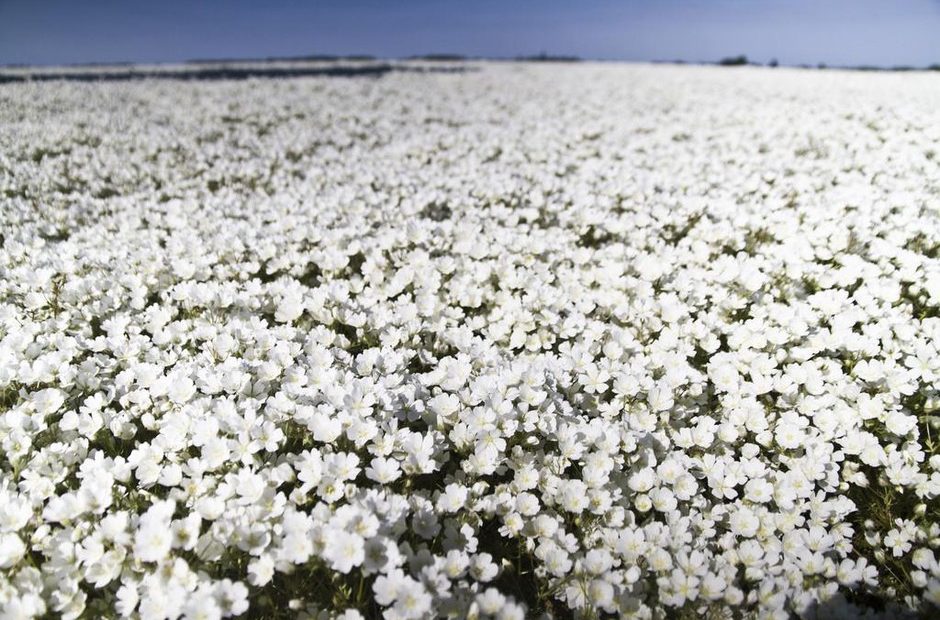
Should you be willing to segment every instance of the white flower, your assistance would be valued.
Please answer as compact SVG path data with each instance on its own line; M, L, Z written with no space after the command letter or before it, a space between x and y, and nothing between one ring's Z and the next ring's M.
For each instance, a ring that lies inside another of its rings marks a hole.
M673 406L674 402L672 391L669 387L662 385L658 385L649 392L648 399L650 407L653 411L664 411L669 409Z
M775 430L774 436L778 445L782 448L787 449L796 449L802 446L805 436L802 430L794 424L790 423L782 423L777 426Z
M176 505L172 502L166 501L153 504L141 518L139 526L134 538L134 544L133 551L136 557L145 562L159 562L168 556L173 542L173 533L169 523Z
M32 395L33 404L39 414L44 417L56 412L61 408L65 401L65 394L61 390L54 388L47 388L37 392Z
M169 387L168 396L173 403L180 404L184 404L190 400L196 392L196 388L194 383L189 377L183 376L169 377Z
M744 497L749 501L757 503L765 503L771 500L774 489L773 485L761 478L756 478L749 481L745 486L745 493Z
M369 467L365 468L365 474L367 478L381 484L387 484L396 480L401 476L400 468L397 460L379 457L372 458Z
M745 507L741 507L730 514L729 521L729 525L732 532L737 535L748 538L755 535L760 525L760 521L753 511Z
M0 536L0 568L10 568L16 565L26 552L26 547L22 540L17 534L11 533L2 533Z
M628 483L629 488L640 493L648 491L652 488L656 481L656 473L650 468L644 468L630 475Z
M171 530L167 526L158 523L154 524L149 524L139 530L135 536L134 553L141 561L148 562L158 562L164 559L168 554L171 548L173 539Z
M303 300L298 294L289 294L280 300L275 311L275 320L284 323L289 323L295 320L301 316L304 310L304 305Z
M496 615L506 604L506 597L494 588L488 588L482 593L477 595L476 602L481 612L488 615Z
M709 365L708 376L719 392L732 392L736 390L739 384L740 377L736 368L728 361L723 363L715 363Z
M248 567L248 578L250 583L257 587L261 587L270 582L275 573L275 565L273 559L269 556L264 555L251 561Z
M886 415L885 425L888 430L895 435L903 437L907 435L916 425L916 417L905 414L899 411L891 411Z

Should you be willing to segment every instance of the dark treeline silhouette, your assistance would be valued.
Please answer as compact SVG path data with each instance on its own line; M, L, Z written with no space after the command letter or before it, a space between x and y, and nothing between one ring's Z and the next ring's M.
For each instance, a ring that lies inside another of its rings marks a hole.
M900 72L924 70L931 71L940 71L940 64L932 64L926 67L918 67L905 65L889 66L889 67L870 65L846 66L831 66L824 62L821 62L815 65L805 64L791 65L798 68L809 69L815 68L820 70L833 69L860 71L873 71ZM748 57L742 54L737 56L725 57L714 63L720 66L732 67L741 66L762 66L757 62L748 61ZM779 61L775 58L769 61L766 66L773 68L780 66ZM685 64L685 61L671 61L675 64Z
M717 63L722 66L741 66L749 64L747 57L744 55L737 55L739 56L727 57L722 59Z
M432 54L415 55L408 58L410 60L418 60L438 62L446 61L447 62L460 62L470 60L470 58L461 54L443 53L430 53Z
M477 60L505 61L526 62L577 62L582 61L580 57L572 55L555 55L542 52L535 55L522 55L509 58L495 57L472 57L459 54L445 53L438 53L409 56L408 60L440 61L459 62Z
M238 60L193 59L177 64L141 65L127 62L85 63L46 68L27 65L0 65L0 84L33 81L128 81L148 79L171 80L200 80L205 81L271 78L320 77L380 77L394 71L441 73L457 73L478 70L466 61L486 60L507 62L578 62L583 59L576 56L543 54L502 58L471 57L448 53L435 53L412 56L404 60L431 62L434 66L419 66L388 61L379 62L371 55L317 55ZM834 69L875 72L940 71L940 64L932 64L926 67L905 66L882 67L871 65L847 66L830 66L824 63L814 65L807 64L791 65L799 68ZM681 59L652 61L658 64L715 64L726 67L762 66L743 55L721 58L718 62L692 62ZM782 66L775 58L765 65L772 68ZM314 66L301 66L310 62L324 63Z
M361 65L338 65L303 67L284 67L259 65L239 66L202 67L197 64L185 69L155 69L133 68L115 71L84 70L80 71L44 71L8 73L0 73L0 83L60 80L86 82L117 82L149 79L213 81L218 80L238 80L264 78L331 77L380 77L392 72L461 73L472 69L465 66L444 66L426 67L382 63Z
M582 58L571 55L553 55L542 52L540 54L536 55L516 57L514 60L526 62L580 62Z
M185 61L185 64L228 64L240 62L257 63L268 63L321 62L365 62L378 60L375 56L363 54L345 55L313 54L315 55L289 56L276 56L260 58L251 58L241 61L232 58L204 59L192 59Z

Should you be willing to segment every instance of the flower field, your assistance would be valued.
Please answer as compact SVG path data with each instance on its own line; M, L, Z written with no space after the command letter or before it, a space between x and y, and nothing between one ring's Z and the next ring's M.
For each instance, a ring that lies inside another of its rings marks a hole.
M937 617L940 601L940 80L936 75L604 64L466 63L459 72L396 69L376 76L230 80L47 81L0 85L0 618L539 618L772 618Z

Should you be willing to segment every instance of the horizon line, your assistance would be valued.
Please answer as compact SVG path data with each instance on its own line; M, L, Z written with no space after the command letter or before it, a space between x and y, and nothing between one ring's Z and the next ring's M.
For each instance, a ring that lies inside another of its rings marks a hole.
M870 64L848 65L833 65L823 61L816 63L782 63L773 58L765 62L751 60L744 54L712 60L666 59L644 59L589 57L565 54L551 54L543 52L510 56L494 56L436 52L401 56L384 56L364 53L346 54L335 54L319 53L300 55L274 56L256 56L147 61L136 60L90 61L55 63L0 63L0 68L52 68L159 66L206 64L316 62L377 62L400 61L453 62L482 61L497 62L602 62L632 64L662 64L716 66L750 66L813 69L831 69L877 71L940 71L940 62L923 65L876 65Z

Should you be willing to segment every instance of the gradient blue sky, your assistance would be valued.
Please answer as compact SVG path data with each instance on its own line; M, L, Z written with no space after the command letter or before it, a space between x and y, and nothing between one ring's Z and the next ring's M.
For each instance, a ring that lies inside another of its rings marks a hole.
M761 63L775 57L785 64L826 62L831 65L925 65L940 62L940 0L586 0L565 2L554 0L360 0L305 2L294 0L154 0L0 0L0 63L48 64L117 61L174 61L198 58L241 58L319 54L368 54L390 58L431 52L504 57L544 52L600 59L709 61L741 53Z

